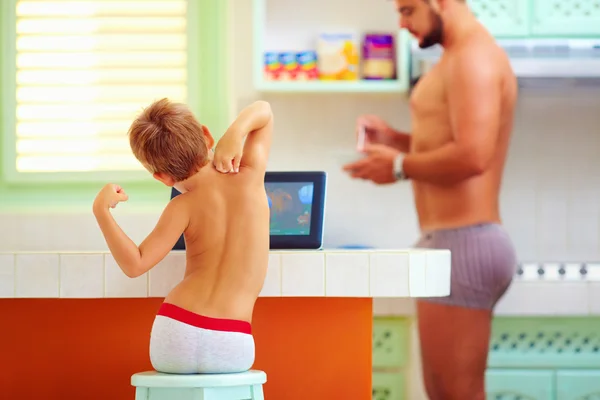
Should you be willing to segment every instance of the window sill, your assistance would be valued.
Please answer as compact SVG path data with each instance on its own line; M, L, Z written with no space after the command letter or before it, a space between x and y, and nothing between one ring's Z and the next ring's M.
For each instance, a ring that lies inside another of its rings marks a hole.
M15 185L3 183L0 187L0 213L9 214L21 213L32 214L44 213L49 214L69 214L90 213L94 199L104 184L98 183L86 183L82 184L62 183L39 185L34 186L25 184ZM148 181L150 182L123 183L123 188L129 194L129 199L126 213L138 214L143 213L154 213L162 211L170 199L170 189L159 182Z

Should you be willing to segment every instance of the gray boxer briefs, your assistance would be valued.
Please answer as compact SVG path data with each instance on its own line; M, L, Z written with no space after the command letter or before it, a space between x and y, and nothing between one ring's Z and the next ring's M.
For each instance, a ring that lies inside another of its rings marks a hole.
M501 225L489 223L450 229L446 229L424 232L415 247L419 248L446 249L451 250L451 292L449 297L425 298L419 300L462 307L492 310L498 301L504 294L510 285L516 272L517 262L515 250L508 234Z

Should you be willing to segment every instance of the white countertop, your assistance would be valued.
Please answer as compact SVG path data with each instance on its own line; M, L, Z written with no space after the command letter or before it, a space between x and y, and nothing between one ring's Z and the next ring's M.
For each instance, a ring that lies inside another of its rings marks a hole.
M445 296L450 292L450 252L446 250L433 250L411 249L407 250L334 250L312 251L271 251L268 270L261 297L376 297L399 298ZM0 253L0 298L117 298L164 297L182 279L185 266L185 252L174 251L149 272L137 278L131 279L124 275L109 252L28 252Z
M522 273L517 275L507 292L499 302L494 312L494 316L519 316L524 317L549 316L600 316L600 263L572 263L560 264L556 263L527 263L522 266ZM415 316L415 305L413 299L375 299L373 309L375 316ZM583 266L586 273L581 273Z

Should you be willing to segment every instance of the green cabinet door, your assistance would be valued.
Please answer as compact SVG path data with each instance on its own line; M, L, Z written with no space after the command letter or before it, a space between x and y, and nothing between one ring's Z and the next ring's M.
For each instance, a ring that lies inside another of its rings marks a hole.
M556 37L592 37L600 35L600 0L530 0L532 4L531 34L535 36Z
M554 400L554 395L553 391L554 385L554 371L538 370L496 369L488 369L486 372L486 400Z
M499 38L522 37L529 35L529 2L525 0L468 0L471 9L481 23L485 25L492 35Z
M556 400L600 400L600 370L558 370L556 376L556 381L557 395Z

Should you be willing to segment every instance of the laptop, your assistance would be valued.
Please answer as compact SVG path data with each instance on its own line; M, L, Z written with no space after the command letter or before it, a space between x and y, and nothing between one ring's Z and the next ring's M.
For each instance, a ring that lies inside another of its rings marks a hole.
M284 172L267 171L265 175L265 188L267 195L270 212L270 249L310 249L315 250L322 249L324 228L324 220L327 174L322 171ZM183 234L174 246L173 250L186 250ZM171 199L182 193L172 187L171 194Z

